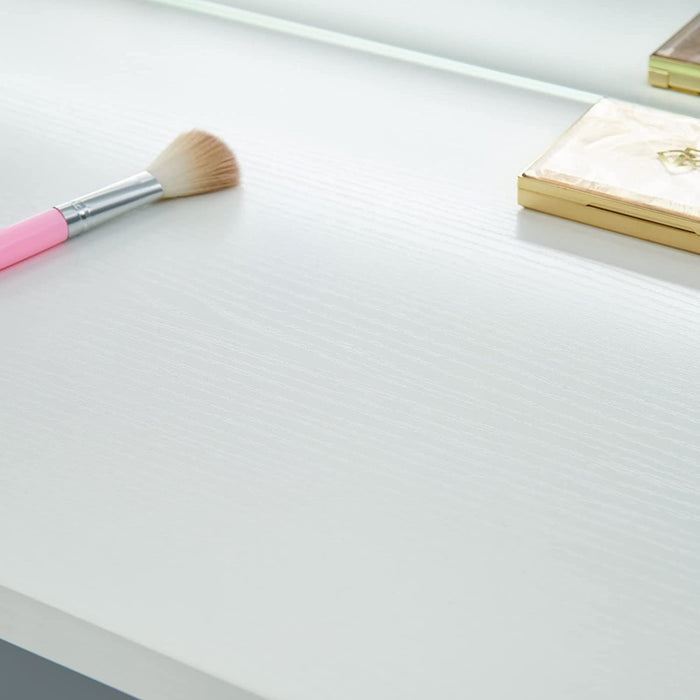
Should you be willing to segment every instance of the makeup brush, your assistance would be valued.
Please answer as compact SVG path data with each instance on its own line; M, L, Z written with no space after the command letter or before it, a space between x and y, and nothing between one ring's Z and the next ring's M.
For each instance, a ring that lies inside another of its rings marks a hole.
M109 186L48 210L0 231L0 270L92 229L102 223L133 209L158 200L196 195L236 186L239 182L239 169L234 155L225 143L216 137L201 130L192 130L178 136L156 159L146 170Z

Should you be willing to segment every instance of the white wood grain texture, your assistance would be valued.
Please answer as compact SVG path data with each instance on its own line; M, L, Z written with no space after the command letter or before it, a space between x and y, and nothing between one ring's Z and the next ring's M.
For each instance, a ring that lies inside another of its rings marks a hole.
M213 129L236 147L245 173L242 190L152 207L0 274L0 460L0 584L223 680L270 698L639 698L692 697L700 693L700 596L698 387L699 257L517 208L514 176L582 111L581 104L376 59L137 2L72 2L0 6L0 205L7 222L140 168L169 137L193 124ZM79 27L79 43L64 40Z

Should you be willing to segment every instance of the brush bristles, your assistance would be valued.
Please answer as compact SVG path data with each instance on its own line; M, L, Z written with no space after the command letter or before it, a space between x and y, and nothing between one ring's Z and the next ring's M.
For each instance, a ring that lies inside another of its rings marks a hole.
M192 130L178 136L156 159L147 170L159 181L164 191L164 198L172 198L196 195L237 186L239 182L239 170L234 154L224 142L209 133L198 130Z

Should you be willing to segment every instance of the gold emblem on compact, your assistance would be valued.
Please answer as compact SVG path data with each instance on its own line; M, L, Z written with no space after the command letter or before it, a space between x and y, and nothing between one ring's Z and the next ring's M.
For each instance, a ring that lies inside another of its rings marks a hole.
M700 149L688 147L684 149L673 149L658 152L659 158L669 172L676 173L687 172L700 166Z

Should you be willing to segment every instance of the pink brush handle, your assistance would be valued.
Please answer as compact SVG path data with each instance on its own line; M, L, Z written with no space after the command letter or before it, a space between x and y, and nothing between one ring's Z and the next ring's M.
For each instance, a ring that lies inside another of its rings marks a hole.
M63 216L57 209L53 208L41 214L36 215L0 231L0 270L63 242L68 238L68 226Z

